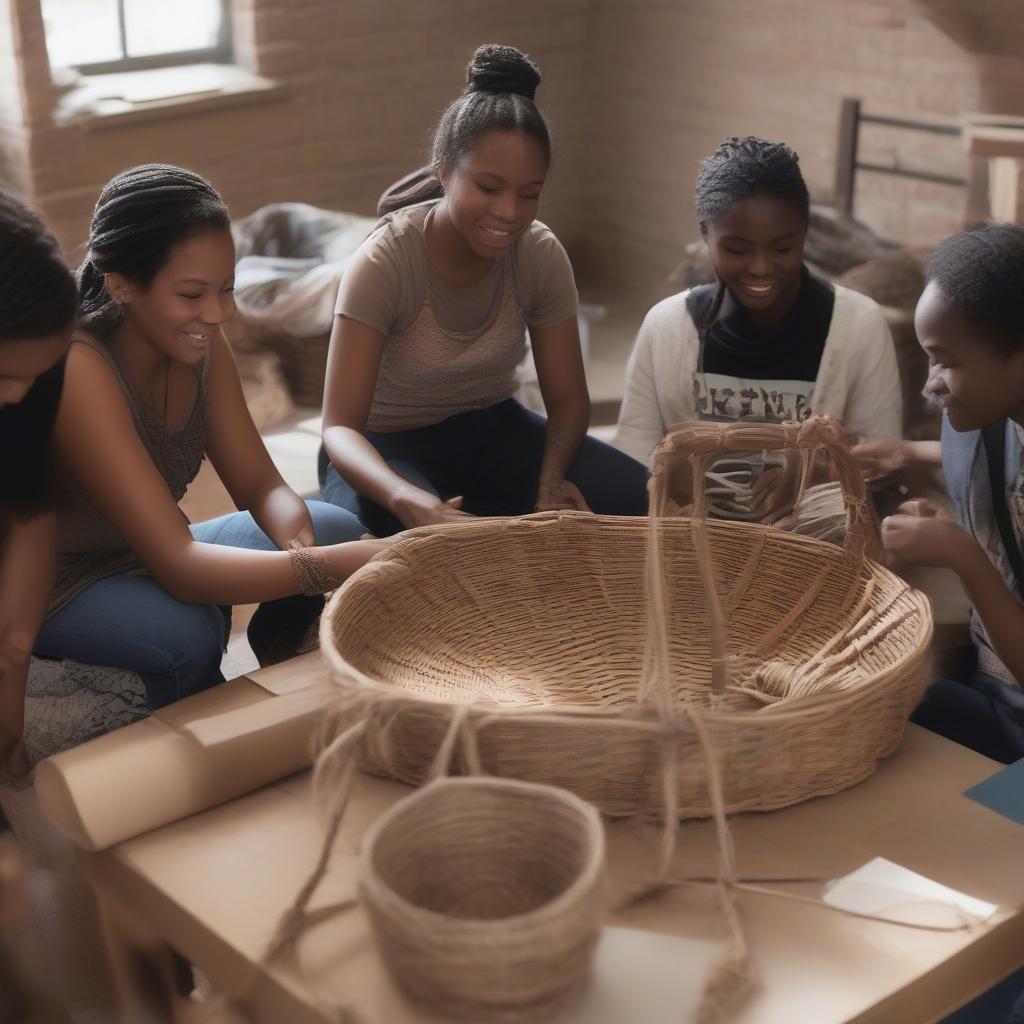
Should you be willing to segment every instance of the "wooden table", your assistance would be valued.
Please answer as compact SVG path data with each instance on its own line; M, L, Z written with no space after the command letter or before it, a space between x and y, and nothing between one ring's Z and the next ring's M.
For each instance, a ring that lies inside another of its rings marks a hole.
M991 921L969 932L927 932L845 915L829 908L745 892L740 897L742 916L759 975L758 989L733 1018L736 1024L922 1024L938 1020L1024 964L1024 828L962 796L965 789L998 770L995 763L910 725L901 748L869 781L842 793L767 814L743 814L732 820L741 876L834 878L879 855L999 906ZM276 1024L324 1024L339 1003L350 1008L359 1024L420 1024L437 1021L402 999L383 970L361 908L328 918L311 929L300 943L298 963L288 958L269 969L257 965L282 912L289 905L315 861L321 835L306 773L87 858L87 867L101 895L124 908L228 990L246 982L255 1019ZM598 948L594 982L583 1004L558 1024L680 1024L690 1019L705 970L726 939L713 888L695 884L611 919ZM327 878L312 906L321 908L351 896L355 890L355 846L373 817L408 790L397 784L361 777ZM610 866L617 892L645 877L655 859L657 833L626 821L608 826ZM692 876L714 874L716 856L709 822L689 822L680 827L676 874ZM821 884L785 885L785 889L817 896Z

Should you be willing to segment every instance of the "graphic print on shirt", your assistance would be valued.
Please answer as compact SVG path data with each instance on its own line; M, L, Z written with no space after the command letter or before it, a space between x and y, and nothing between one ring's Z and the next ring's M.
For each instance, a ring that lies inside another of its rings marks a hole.
M811 397L815 381L746 379L727 375L706 372L696 374L693 384L695 409L700 420L769 422L778 423L788 421L802 422L811 416Z

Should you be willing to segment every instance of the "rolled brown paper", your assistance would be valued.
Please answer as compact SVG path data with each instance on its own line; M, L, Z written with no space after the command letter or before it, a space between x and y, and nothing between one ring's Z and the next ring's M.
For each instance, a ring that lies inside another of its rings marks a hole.
M49 818L81 847L94 852L226 802L306 768L311 764L313 733L332 694L327 672L317 651L296 660L226 682L159 711L151 717L44 760L37 766L35 786L42 806Z

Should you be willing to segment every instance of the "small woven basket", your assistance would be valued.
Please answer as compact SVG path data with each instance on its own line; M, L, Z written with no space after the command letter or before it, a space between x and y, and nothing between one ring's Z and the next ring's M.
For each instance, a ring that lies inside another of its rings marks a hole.
M339 686L342 724L363 722L359 759L364 769L417 785L424 782L454 716L465 714L463 769L567 787L613 817L648 811L685 818L712 814L707 751L716 750L725 811L770 810L860 783L895 749L928 680L932 616L926 597L863 553L871 524L863 483L835 422L813 418L801 425L694 423L670 433L656 452L650 520L561 512L507 520L486 519L409 531L339 588L321 621L321 647ZM757 524L705 520L701 487L707 462L726 453L792 448L809 453L824 447L836 461L848 509L844 548ZM668 482L679 463L691 462L699 512L692 519L675 515ZM666 751L672 757L672 785L666 781Z
M372 825L362 844L360 890L386 964L403 990L443 1015L474 1020L546 1018L576 997L589 977L597 935L608 904L603 826L595 809L564 790L501 779L449 778L435 781L396 804Z

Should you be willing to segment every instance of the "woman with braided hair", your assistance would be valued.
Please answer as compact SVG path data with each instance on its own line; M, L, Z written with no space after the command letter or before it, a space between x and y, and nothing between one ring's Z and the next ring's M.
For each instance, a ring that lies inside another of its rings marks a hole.
M626 386L616 439L617 446L645 463L671 423L700 418L778 420L824 412L842 419L849 430L864 437L898 436L901 428L901 400L895 351L880 308L869 298L815 277L804 265L804 244L808 225L809 197L796 154L784 144L749 137L727 139L702 165L696 181L696 215L716 273L716 283L691 289L660 302L645 317L628 365ZM752 487L742 497L743 511L722 512L749 518L776 517L792 504L797 460L775 466L751 460ZM724 404L710 398L728 393L754 395L750 402Z
M889 552L904 563L946 567L958 574L972 602L971 647L959 678L935 682L912 720L997 760L1009 762L1024 755L1024 462L1024 226L992 223L949 237L936 248L929 262L926 287L915 310L915 329L931 366L925 393L943 408L942 442L874 441L854 449L868 470L912 477L941 463L954 515L945 515L925 501L911 501L882 522L882 540Z
M471 514L515 515L545 509L576 508L611 514L643 514L646 509L645 467L587 435L590 407L577 329L577 297L571 266L559 240L535 218L552 155L548 128L533 99L541 75L531 61L512 47L489 45L478 48L467 70L467 89L444 113L435 131L432 162L445 194L385 216L348 265L340 285L326 378L320 476L322 497L356 513L378 536ZM528 328L548 419L526 410L512 398Z
M104 189L94 211L86 259L79 273L82 326L71 347L55 433L59 460L56 581L35 650L40 655L133 670L143 678L151 707L158 707L217 682L231 604L263 602L250 624L249 637L260 661L274 660L313 624L322 606L322 596L379 550L378 542L358 542L363 528L353 516L323 502L304 502L281 480L247 411L233 357L219 327L233 315L234 252L227 209L213 187L198 174L170 165L143 165L118 174ZM240 512L190 527L177 505L207 456Z
M77 295L73 276L63 260L56 242L39 218L18 201L0 192L0 775L22 776L30 770L22 739L26 677L31 649L45 610L53 578L54 552L54 519L52 507L51 440L64 374L64 361L77 311Z

